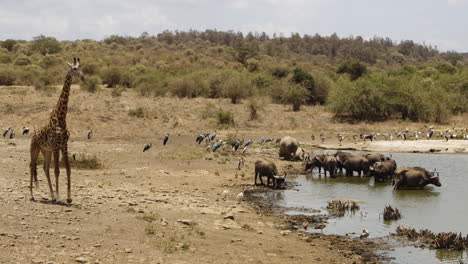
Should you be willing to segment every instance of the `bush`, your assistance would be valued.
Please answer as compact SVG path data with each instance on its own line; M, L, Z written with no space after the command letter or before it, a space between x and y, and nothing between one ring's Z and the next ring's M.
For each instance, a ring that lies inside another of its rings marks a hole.
M101 79L97 76L89 76L91 77L86 77L84 82L81 83L81 89L91 93L95 93L98 89L98 86L102 83Z
M234 117L232 112L228 111L224 111L224 110L220 108L218 111L217 116L217 118L218 124L225 125L233 125L234 123Z
M44 68L49 68L58 64L59 64L60 60L54 55L45 55L41 60L40 65Z
M98 73L98 67L99 67L96 63L88 62L80 66L82 71L84 75L94 75Z
M168 91L168 83L166 79L166 75L160 72L151 72L141 76L136 79L135 85L137 92L142 96L164 96Z
M30 65L31 64L31 60L26 56L21 56L17 58L14 63L15 65L22 66Z
M39 35L41 36L34 37L31 45L31 49L36 52L38 52L43 55L50 54L54 54L59 52L62 50L62 46L60 42L58 41L53 37L47 37L43 35Z
M248 103L247 106L249 113L249 119L252 120L257 120L259 117L259 112L263 110L264 106L264 102L259 98L256 98L252 97L253 98L250 98Z
M122 93L125 89L126 88L122 88L116 87L118 88L112 89L111 96L114 97L120 97Z
M142 107L138 107L134 109L129 109L128 114L128 115L132 117L143 118L145 117L145 111Z
M11 62L11 59L9 55L5 53L0 53L0 64L6 64Z
M289 70L286 68L281 67L277 67L273 69L271 74L275 77L280 79L283 78L287 77L288 73L289 75Z
M10 52L14 50L13 49L17 42L15 42L17 41L12 39L8 39L6 40L1 43L1 47L6 49Z
M290 85L288 89L286 91L284 97L284 103L292 104L292 110L294 111L298 111L300 110L300 106L306 102L310 95L309 91L304 87L301 85Z
M242 99L246 98L249 94L252 88L251 83L247 80L240 74L238 73L231 76L221 85L223 93L223 97L229 98L231 99L231 103L235 104L238 103L240 99Z
M191 73L193 74L186 75L179 78L174 79L169 85L171 93L177 97L181 97L194 98L202 96L208 97L210 88L209 87L209 82L199 73Z
M367 73L367 69L366 65L358 61L348 61L338 66L337 73L341 74L345 73L349 74L352 81L356 80L366 73Z
M3 68L0 68L0 85L10 86L14 84L16 79L16 73L12 70L8 68L5 67L1 67Z
M122 77L122 73L120 69L116 67L110 67L104 71L101 77L102 77L103 84L104 83L108 85L106 86L110 88L114 88L119 84L120 84Z

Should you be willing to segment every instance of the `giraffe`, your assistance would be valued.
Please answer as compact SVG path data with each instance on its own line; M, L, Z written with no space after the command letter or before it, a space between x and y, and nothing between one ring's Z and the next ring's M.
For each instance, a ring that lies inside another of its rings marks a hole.
M33 194L33 179L37 188L38 184L36 164L40 152L44 158L44 169L51 195L52 202L59 202L59 173L60 175L59 162L60 152L62 152L62 157L65 164L67 176L67 203L71 204L71 171L68 158L67 144L69 137L69 133L66 126L66 117L71 84L73 77L78 77L84 81L84 76L79 69L80 59L75 57L73 64L68 63L70 69L66 76L62 91L56 106L51 113L48 124L33 134L31 141L30 150L31 159L30 166L30 189L31 201L35 201ZM49 170L52 157L54 158L55 174L56 192L54 193L50 177Z

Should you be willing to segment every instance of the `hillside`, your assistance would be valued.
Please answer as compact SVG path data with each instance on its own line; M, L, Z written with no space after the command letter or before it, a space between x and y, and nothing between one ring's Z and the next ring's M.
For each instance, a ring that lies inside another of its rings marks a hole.
M269 36L265 34L246 34L208 30L204 32L163 32L154 37L144 32L139 38L111 36L101 41L88 40L58 41L54 37L38 36L31 41L5 40L0 42L0 85L32 85L41 90L60 83L66 69L63 65L75 55L81 58L83 71L87 77L86 87L92 89L102 83L115 89L115 93L119 93L124 89L134 89L143 97L173 96L181 98L230 98L233 103L246 98L269 97L273 103L292 104L295 111L299 111L301 105L326 105L326 109L337 116L359 120L378 121L393 119L445 123L453 115L462 114L468 110L468 84L467 55L454 52L441 53L434 48L409 41L395 42L387 38L376 37L369 40L358 37L339 38L335 35L327 36L313 35Z

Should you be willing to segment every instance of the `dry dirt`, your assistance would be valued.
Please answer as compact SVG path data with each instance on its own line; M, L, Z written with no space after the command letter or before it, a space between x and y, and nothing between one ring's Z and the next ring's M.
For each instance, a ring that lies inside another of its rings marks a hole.
M1 87L0 91L1 113L0 128L11 126L18 131L15 139L0 138L0 263L275 263L362 263L379 261L367 250L375 247L375 243L332 236L285 231L292 227L286 218L260 209L259 204L236 198L239 193L253 188L253 161L265 157L276 159L276 147L257 146L246 151L246 165L241 172L236 169L240 154L228 152L210 153L193 141L199 133L217 129L218 137L225 138L231 133L258 141L259 136L274 137L290 134L307 143L311 133L330 132L353 133L400 127L421 127L425 125L417 123L341 124L335 121L319 107L306 107L300 113L292 113L288 106L268 105L261 113L261 121L249 121L245 104L232 105L226 100L155 98L142 98L127 90L121 97L113 98L107 89L95 94L86 93L74 87L71 94L68 121L71 138L69 144L69 152L96 157L105 167L95 170L72 170L72 186L73 204L69 206L48 203L49 197L44 172L39 168L39 189L33 189L39 202L29 202L29 136L19 135L23 126L39 129L46 121L50 110L56 103L58 93L47 95L28 87ZM237 126L225 129L218 127L214 118L202 119L202 113L217 107L221 107L234 113ZM129 117L128 110L139 106L144 107L146 118ZM65 171L61 170L61 198L65 198ZM171 134L168 146L162 147L162 138L167 131ZM151 141L155 144L148 152L142 153L143 146ZM93 128L95 134L91 140L86 139L88 128ZM459 125L467 119L461 116L449 125ZM281 168L291 164L278 160Z

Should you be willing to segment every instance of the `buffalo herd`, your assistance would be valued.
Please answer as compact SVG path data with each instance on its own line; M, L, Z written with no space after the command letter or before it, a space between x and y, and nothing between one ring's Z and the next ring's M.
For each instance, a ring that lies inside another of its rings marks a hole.
M380 153L373 152L362 155L355 155L348 152L338 151L334 155L322 154L311 156L298 146L297 142L294 138L286 137L280 142L280 157L291 160L302 160L305 164L305 172L311 172L317 167L319 175L324 171L324 175L333 178L337 177L338 173L348 176L353 176L356 172L358 176L370 177L374 177L375 182L384 182L391 179L393 183L393 190L410 187L422 188L427 185L430 184L440 187L441 185L438 172L432 171L419 167L398 167L396 162L391 155L387 156ZM261 178L259 183L263 184L261 176L267 176L267 187L272 181L274 189L284 183L286 175L280 177L276 166L273 162L269 161L260 160L255 163L255 184L257 184L257 177Z

